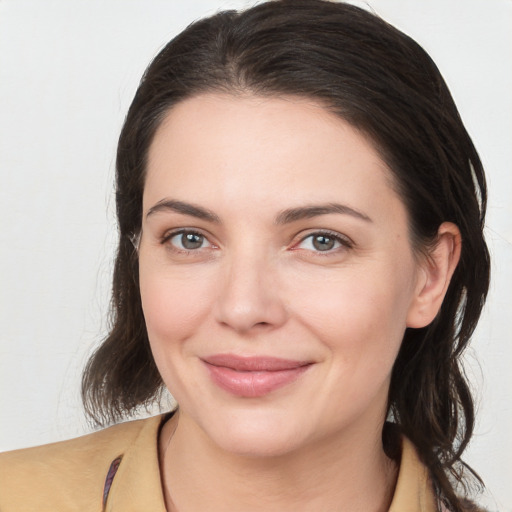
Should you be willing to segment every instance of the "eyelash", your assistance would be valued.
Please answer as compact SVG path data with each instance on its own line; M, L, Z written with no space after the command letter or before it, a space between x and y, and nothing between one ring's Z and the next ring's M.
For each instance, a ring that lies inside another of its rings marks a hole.
M332 231L326 230L317 230L309 233L301 238L297 243L293 245L292 250L303 250L299 245L303 244L306 240L311 239L313 244L314 237L324 237L332 240L339 245L331 249L325 251L306 249L320 256L327 256L335 254L341 249L345 249L345 250L353 248L354 244L348 237Z
M325 230L320 230L311 232L304 236L302 236L298 242L292 245L291 250L307 250L319 256L329 256L341 249L349 249L353 248L354 244L349 238L336 232ZM193 249L180 248L169 242L175 237L186 234L200 237L210 245L206 248L216 248L216 245L209 241L208 237L200 231L193 229L183 228L166 233L159 242L163 245L168 245L171 251L186 255L191 255L206 247L200 247ZM318 250L304 249L299 246L309 239L314 237L324 237L332 240L339 245L331 249L324 251Z
M163 245L168 245L171 250L178 253L188 255L195 253L200 249L205 249L201 247L197 249L192 249L180 248L169 242L175 237L181 235L189 235L198 236L209 243L211 248L216 246L211 243L206 235L199 231L192 229L182 228L177 230L166 233L161 239L160 242Z

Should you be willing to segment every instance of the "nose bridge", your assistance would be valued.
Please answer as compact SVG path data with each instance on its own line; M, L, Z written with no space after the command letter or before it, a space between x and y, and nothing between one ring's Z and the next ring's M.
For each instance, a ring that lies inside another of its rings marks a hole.
M245 332L257 326L277 327L286 320L286 309L282 299L278 285L278 271L276 259L265 248L261 247L240 247L233 251L225 258L216 308L216 315L218 321L240 332Z

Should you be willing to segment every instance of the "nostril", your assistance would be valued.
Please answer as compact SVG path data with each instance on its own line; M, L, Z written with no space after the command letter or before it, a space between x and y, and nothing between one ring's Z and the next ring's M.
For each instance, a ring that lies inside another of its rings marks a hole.
M278 287L272 285L268 271L268 267L263 269L261 261L254 261L254 254L243 257L239 256L226 267L227 272L220 284L214 306L214 314L216 321L239 332L247 332L253 329L261 331L282 325L286 320L286 313L283 300L280 295Z
M253 329L259 330L263 330L268 328L272 326L273 325L269 322L259 322L254 324Z

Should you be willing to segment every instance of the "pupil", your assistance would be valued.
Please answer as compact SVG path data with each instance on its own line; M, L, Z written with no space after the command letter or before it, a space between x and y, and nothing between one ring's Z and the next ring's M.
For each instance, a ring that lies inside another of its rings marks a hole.
M203 237L200 235L192 233L182 234L182 244L184 248L189 249L195 249L201 247L203 241Z
M332 249L334 246L334 239L323 235L316 235L313 240L313 244L316 249L320 251L326 251Z

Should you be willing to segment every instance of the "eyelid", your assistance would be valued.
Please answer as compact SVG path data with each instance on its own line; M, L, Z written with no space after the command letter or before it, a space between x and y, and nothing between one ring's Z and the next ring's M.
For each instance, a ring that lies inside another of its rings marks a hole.
M312 250L310 251L320 255L327 255L332 254L336 252L341 249L350 249L355 245L353 241L348 236L338 232L327 229L313 229L308 231L305 233L301 233L299 236L297 241L292 244L291 250L310 250L300 248L299 245L312 236L317 235L329 237L335 239L342 246L331 250L323 251L314 251Z
M160 244L169 246L169 249L175 252L188 254L200 252L202 250L207 250L213 248L218 248L218 245L211 241L212 236L206 233L201 229L189 227L180 227L168 230L160 237ZM177 236L183 234L191 234L198 235L202 237L208 242L209 246L195 249L188 249L184 248L182 249L173 245L169 243L171 239Z

